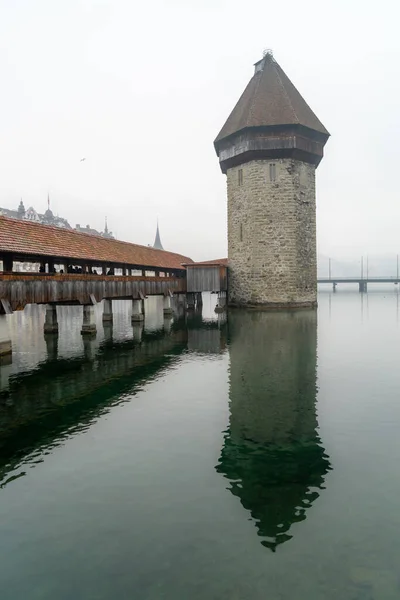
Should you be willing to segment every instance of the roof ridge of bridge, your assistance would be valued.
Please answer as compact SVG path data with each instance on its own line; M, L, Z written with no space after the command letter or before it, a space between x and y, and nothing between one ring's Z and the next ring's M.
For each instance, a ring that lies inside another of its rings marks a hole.
M0 214L0 252L8 252L26 255L65 257L73 259L125 264L137 264L162 268L183 268L183 263L191 263L192 259L179 253L162 250L128 241L111 239L79 231L61 228L55 226L10 218Z

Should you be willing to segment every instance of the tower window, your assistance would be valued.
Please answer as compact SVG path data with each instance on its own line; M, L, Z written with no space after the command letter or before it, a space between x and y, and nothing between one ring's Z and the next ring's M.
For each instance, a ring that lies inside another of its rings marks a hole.
M241 186L243 185L243 169L239 169L238 172L238 185Z
M272 163L270 163L269 166L269 175L270 181L275 181L276 179L276 164Z
M240 241L243 241L243 225L244 224L240 223Z

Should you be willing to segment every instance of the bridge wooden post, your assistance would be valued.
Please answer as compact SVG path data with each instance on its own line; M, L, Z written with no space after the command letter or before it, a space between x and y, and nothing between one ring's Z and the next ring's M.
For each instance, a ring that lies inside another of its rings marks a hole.
M8 355L12 353L12 349L11 338L6 314L0 314L0 356Z
M104 322L111 323L113 320L112 303L112 299L104 299L103 307L103 311L102 320L104 324Z
M165 296L164 297L163 312L164 316L171 316L173 312L171 304L171 298L169 294Z
M44 334L58 334L57 308L55 304L47 304L46 307L44 327Z
M360 280L359 283L359 292L362 293L366 293L367 291L367 281L365 280Z
M181 293L175 293L173 299L173 309L176 313L178 317L182 317L184 315L186 308L186 299L185 294Z
M94 308L92 305L83 305L83 320L81 332L82 335L96 335L97 331Z
M8 254L4 256L3 261L3 271L6 272L12 272L13 268L13 256Z
M132 312L131 321L134 322L139 322L144 320L143 307L143 300L139 299L133 299L132 302Z
M215 308L215 312L217 313L221 313L225 311L226 309L226 292L219 292L218 295L218 299L217 304Z
M195 295L193 292L189 292L186 294L187 302L187 306L188 310L194 310L195 306Z

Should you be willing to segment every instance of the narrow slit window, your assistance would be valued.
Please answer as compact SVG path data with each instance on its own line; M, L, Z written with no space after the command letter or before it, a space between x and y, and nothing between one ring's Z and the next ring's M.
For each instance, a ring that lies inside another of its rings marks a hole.
M238 172L238 185L241 186L243 185L243 169L239 169Z
M240 227L240 241L243 241L243 225L241 222Z
M270 181L275 181L276 179L276 164L272 163L270 164L269 165L269 175Z

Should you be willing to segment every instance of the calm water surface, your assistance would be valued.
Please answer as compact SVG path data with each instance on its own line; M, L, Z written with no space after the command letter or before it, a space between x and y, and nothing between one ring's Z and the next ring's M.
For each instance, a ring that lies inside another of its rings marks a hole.
M138 599L197 600L392 600L400 598L400 435L400 323L398 294L391 288L362 295L356 292L320 293L318 312L230 312L227 320L215 316L212 296L206 296L203 312L164 322L160 302L152 298L144 326L131 326L128 303L115 302L114 326L102 328L100 306L97 337L81 340L79 307L63 307L59 314L60 333L58 337L43 335L43 308L32 306L10 318L14 348L13 363L0 366L0 600Z

